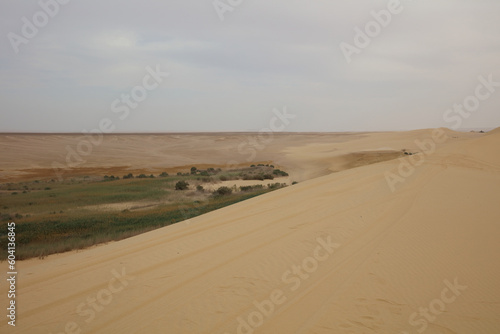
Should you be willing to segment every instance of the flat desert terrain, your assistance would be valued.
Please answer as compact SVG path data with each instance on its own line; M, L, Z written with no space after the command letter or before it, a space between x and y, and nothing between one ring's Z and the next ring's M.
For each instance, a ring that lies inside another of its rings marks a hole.
M487 334L500 333L500 204L500 128L485 134L455 132L445 128L403 132L320 134L275 134L271 137L248 133L194 134L106 135L98 145L83 147L83 137L75 135L0 135L0 183L27 179L67 177L99 173L185 171L192 165L225 168L260 163L272 163L290 172L289 180L299 183L195 218L120 241L90 248L17 263L16 327L8 326L5 317L0 326L0 333L245 333L346 333L367 334L454 333ZM0 293L5 296L8 290L4 279Z

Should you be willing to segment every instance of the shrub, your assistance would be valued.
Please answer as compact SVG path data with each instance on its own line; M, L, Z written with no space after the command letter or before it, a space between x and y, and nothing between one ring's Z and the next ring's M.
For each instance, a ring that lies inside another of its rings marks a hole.
M223 181L227 181L228 179L226 176L222 175L221 177L220 175L220 180Z
M124 176L123 175L123 179L129 179L134 178L133 174L131 173L128 174Z
M274 178L275 177L271 174L264 174L263 177L264 180L273 180Z
M209 176L209 172L207 171L203 171L199 174L202 176Z
M176 183L175 188L177 190L184 190L188 189L189 183L188 183L185 181L180 181Z
M284 183L276 183L272 184L268 184L268 188L272 190L281 188L286 187L286 184Z
M191 174L196 174L197 170L197 168L196 167L192 167L191 170Z
M240 190L244 192L249 191L255 190L258 189L263 189L263 185L254 185L252 186L240 186Z
M289 174L285 172L278 169L274 169L276 170L273 170L273 174L279 176L289 176Z
M140 174L140 175L136 177L138 178L146 178L148 177L144 174Z
M232 189L224 186L217 189L214 194L217 195L221 196L230 195L232 194Z
M295 185L299 183L297 181L293 181L292 184L293 185Z
M170 175L166 172L162 172L159 176L160 177L167 177Z
M198 190L196 191L203 192L204 192L204 187L201 185L197 185L196 189Z

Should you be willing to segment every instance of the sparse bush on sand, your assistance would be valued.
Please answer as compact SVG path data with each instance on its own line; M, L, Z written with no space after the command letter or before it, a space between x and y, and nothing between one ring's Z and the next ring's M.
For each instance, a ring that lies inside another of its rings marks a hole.
M178 190L184 190L188 189L189 185L189 183L185 181L178 181L175 186L175 189Z
M214 195L218 196L222 196L231 195L232 193L232 189L228 187L223 186L223 187L218 188L214 193Z

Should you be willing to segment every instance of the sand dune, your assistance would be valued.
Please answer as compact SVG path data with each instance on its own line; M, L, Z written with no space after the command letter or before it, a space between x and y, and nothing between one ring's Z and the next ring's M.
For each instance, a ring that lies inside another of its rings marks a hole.
M500 153L500 128L486 135L446 131L447 138L439 143L431 141L433 130L392 133L353 134L348 136L279 137L258 156L259 160L278 160L304 182L180 223L125 240L79 252L51 256L43 260L30 260L19 263L17 327L9 329L4 320L0 327L2 333L140 333L443 333L500 333L500 269L497 258L500 253ZM205 153L209 163L224 163L232 151L222 149L219 156ZM400 177L392 190L387 181L387 172ZM390 161L404 148L415 154ZM119 167L126 160L117 154L109 159ZM180 159L187 165L196 161L193 157ZM431 150L422 150L422 143L436 146ZM4 171L19 168L12 163ZM149 160L151 168L160 160ZM159 138L141 138L156 142ZM45 168L49 157L39 167Z

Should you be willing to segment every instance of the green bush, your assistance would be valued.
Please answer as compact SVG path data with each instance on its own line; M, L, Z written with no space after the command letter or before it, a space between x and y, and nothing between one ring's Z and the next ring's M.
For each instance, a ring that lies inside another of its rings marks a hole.
M175 186L175 189L178 190L184 190L188 189L189 183L188 183L185 181L178 181Z
M162 172L159 176L160 177L167 177L170 175L166 172Z
M287 186L286 183L275 183L273 184L268 184L268 188L272 190L279 189Z
M198 190L196 191L203 192L204 192L204 187L201 185L197 185L196 189Z
M214 194L220 196L231 195L232 193L232 189L224 186L217 189Z
M245 191L250 191L258 189L262 189L264 188L263 185L255 185L251 186L240 186L240 191L247 192Z
M285 172L278 169L275 169L273 172L273 174L279 176L277 177L281 176L285 176L283 177L289 176L289 174Z

